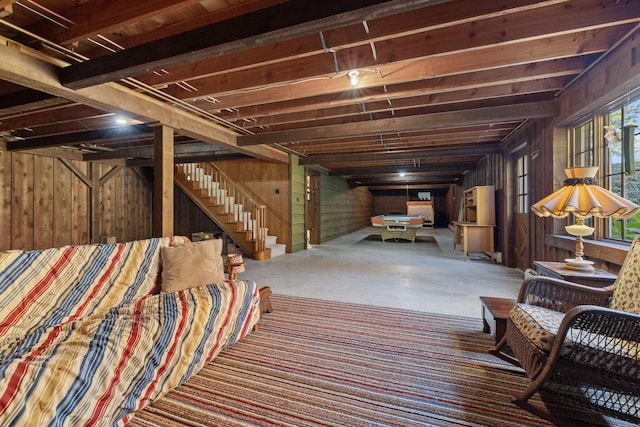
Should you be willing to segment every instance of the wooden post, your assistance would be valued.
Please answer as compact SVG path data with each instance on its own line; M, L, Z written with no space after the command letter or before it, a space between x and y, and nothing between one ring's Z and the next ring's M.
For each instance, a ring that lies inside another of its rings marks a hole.
M174 152L173 129L163 125L155 128L154 165L153 218L153 237L159 237L174 235Z
M90 219L89 240L90 243L98 243L99 235L101 232L101 220L102 216L100 212L100 178L97 164L90 162L88 166L89 168L89 177L91 184L89 189L90 193L90 198L89 215Z

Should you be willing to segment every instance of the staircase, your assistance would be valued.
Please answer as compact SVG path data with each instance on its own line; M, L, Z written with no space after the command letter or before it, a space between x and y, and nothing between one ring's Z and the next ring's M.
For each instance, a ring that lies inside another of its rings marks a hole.
M277 236L268 236L266 205L257 202L211 163L186 163L176 165L175 182L233 241L245 255L257 260L265 260L284 253L286 245L277 244Z

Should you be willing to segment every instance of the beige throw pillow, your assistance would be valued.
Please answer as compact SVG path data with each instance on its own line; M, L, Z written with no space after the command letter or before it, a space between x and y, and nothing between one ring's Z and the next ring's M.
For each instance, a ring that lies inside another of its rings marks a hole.
M222 239L214 239L173 246L161 247L161 253L162 269L161 292L174 292L188 288L223 282L225 278L222 257Z

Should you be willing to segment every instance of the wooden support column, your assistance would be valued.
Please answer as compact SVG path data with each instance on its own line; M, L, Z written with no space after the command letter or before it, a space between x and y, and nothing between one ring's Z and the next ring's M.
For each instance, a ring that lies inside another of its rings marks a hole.
M155 128L154 173L153 212L153 237L159 237L174 235L174 152L173 129L164 125Z
M89 163L89 178L91 183L90 190L90 203L89 210L90 208L89 216L90 220L89 239L90 243L98 243L100 238L99 234L101 229L100 224L103 216L100 213L100 178L97 164L93 163Z

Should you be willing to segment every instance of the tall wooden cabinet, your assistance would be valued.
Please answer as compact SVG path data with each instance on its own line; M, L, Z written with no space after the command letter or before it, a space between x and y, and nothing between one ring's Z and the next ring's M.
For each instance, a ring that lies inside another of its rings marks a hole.
M494 238L495 216L495 186L476 186L463 192L463 221L454 222L454 250L459 243L462 247L465 261L469 252L483 252L488 253L491 257L491 261L494 262Z
M464 206L463 221L476 223L479 225L495 225L495 186L476 186L463 192L463 200Z

